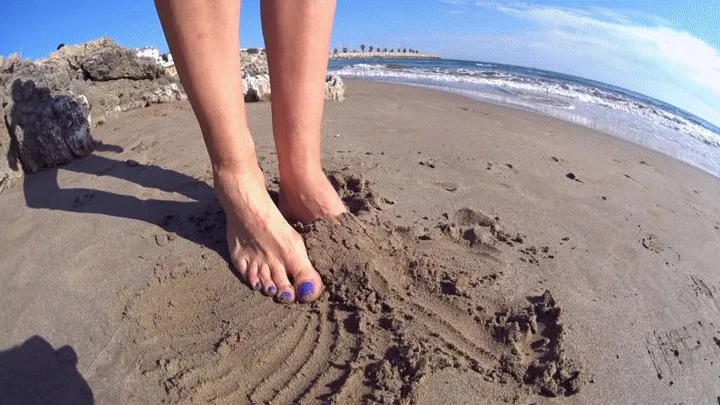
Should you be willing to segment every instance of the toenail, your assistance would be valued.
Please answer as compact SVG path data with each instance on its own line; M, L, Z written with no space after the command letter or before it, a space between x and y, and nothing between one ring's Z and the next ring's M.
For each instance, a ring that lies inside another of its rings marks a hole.
M262 287L262 285L260 281L256 282L256 283L254 287L255 290L260 290Z
M275 285L270 285L267 289L267 293L271 295L274 295L277 291L277 287L276 289Z
M309 281L302 283L299 287L298 291L300 299L301 300L308 298L313 295L314 291L314 286L313 282Z
M292 294L288 291L284 291L280 296L281 300L286 303L289 303L292 297Z

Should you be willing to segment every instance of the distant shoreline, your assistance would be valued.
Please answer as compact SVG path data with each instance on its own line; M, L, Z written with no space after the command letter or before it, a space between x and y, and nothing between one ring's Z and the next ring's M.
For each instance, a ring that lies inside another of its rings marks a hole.
M330 60L352 60L375 59L420 59L437 60L442 59L438 56L424 53L382 52L343 52L339 53L330 54Z

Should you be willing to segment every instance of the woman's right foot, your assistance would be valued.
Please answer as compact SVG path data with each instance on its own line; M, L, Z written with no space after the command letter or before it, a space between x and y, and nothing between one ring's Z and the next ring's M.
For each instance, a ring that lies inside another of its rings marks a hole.
M314 301L322 293L323 285L320 276L310 263L302 237L290 226L278 209L267 192L263 175L259 167L254 165L249 168L217 171L215 177L215 190L225 212L227 220L227 236L229 252L233 264L242 277L252 288L277 297L281 302L288 303L295 301L306 302Z

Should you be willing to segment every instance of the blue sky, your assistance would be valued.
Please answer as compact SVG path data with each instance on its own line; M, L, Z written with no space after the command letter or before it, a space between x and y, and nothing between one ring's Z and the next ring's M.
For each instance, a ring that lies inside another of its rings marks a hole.
M614 1L570 0L521 1L459 0L339 0L333 36L333 47L357 47L362 43L375 46L416 48L446 57L497 62L547 69L594 79L634 90L673 104L720 126L720 1L620 0ZM21 50L24 57L38 58L46 55L62 42L70 45L108 35L127 47L154 45L163 50L167 48L152 1L68 0L5 0L0 18L0 56ZM243 47L263 46L259 17L259 0L246 0L243 5L241 35Z

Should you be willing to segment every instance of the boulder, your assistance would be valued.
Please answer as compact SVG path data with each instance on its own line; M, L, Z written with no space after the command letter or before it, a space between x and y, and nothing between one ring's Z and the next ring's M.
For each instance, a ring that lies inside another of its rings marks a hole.
M262 102L269 101L271 97L270 79L268 74L258 74L253 76L246 76L243 78L244 94L245 101L250 102Z
M343 81L340 76L334 75L330 75L326 77L325 100L338 101L343 101L345 92L345 86Z
M150 80L160 78L164 71L154 60L147 58L139 58L129 49L116 48L104 50L88 58L83 65L83 69L88 78L95 81L102 81L122 79L131 79L138 80L145 79Z
M26 172L36 172L42 169L65 164L86 156L92 152L95 144L90 134L88 117L90 112L88 99L83 95L59 94L44 86L39 86L34 79L17 79L12 83L9 97L3 103L4 118L15 156Z

